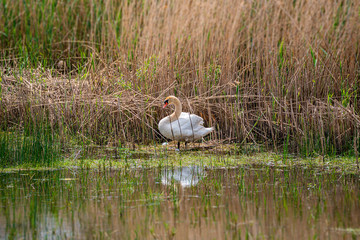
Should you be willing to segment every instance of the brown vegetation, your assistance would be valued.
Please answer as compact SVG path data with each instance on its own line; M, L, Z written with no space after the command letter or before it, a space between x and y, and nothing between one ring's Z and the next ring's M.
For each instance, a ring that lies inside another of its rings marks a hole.
M167 95L174 94L182 99L184 110L203 116L207 126L214 126L216 130L211 139L239 142L252 141L307 155L315 151L319 154L338 153L353 149L357 142L360 121L358 100L360 72L360 1L285 1L220 1L79 1L75 2L47 0L43 3L34 1L5 2L0 8L0 31L1 91L0 121L3 129L21 126L29 120L46 120L65 139L69 136L77 136L81 139L98 144L159 141L161 137L158 133L157 122L168 113L161 109L161 102Z

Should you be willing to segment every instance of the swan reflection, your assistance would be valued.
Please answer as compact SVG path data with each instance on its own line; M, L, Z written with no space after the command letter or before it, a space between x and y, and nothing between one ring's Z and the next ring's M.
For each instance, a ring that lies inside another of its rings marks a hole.
M179 183L182 187L186 187L195 186L202 179L206 176L203 168L198 166L192 166L190 167L182 167L171 169L166 169L162 171L162 178L161 180L162 184L166 185L170 185L174 183Z

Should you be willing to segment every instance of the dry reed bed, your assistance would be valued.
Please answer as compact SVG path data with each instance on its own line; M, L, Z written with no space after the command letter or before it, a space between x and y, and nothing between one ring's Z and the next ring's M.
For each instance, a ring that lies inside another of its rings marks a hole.
M73 136L78 134L86 139L90 139L97 144L105 144L131 141L147 143L152 140L160 141L161 137L158 133L156 122L170 112L161 109L163 99L167 95L166 91L157 94L158 96L144 94L139 91L121 87L109 89L94 89L90 83L84 80L70 80L59 78L47 78L47 81L37 81L33 83L23 78L21 83L12 77L4 77L1 86L3 90L2 97L2 122L12 122L7 125L24 124L24 119L29 118L35 122L46 119L53 129L59 130L66 142L66 135L64 131ZM355 132L360 123L360 119L354 108L349 104L346 108L337 100L318 99L314 98L304 101L298 101L297 105L290 100L282 99L274 102L274 98L268 96L246 95L223 95L215 96L182 98L185 110L197 113L204 117L207 125L216 125L216 133L212 135L212 139L242 142L246 136L250 141L272 144L283 144L288 135L292 150L311 149L321 146L326 152L326 146L341 147L348 142L353 140Z
M5 31L1 38L2 89L0 122L15 126L30 118L48 119L51 126L59 131L61 136L76 135L100 145L127 141L148 143L162 138L157 131L157 122L169 112L161 109L162 99L169 94L175 94L182 99L185 110L201 115L207 124L217 127L211 139L241 142L245 140L269 144L277 148L310 154L314 151L321 154L347 151L357 144L359 120L359 107L357 102L360 71L359 56L360 30L359 1L246 1L219 1L149 1L145 2L109 1L78 2L71 4L59 1L54 9L40 3L25 6L23 2L0 8L4 17L0 19L0 24ZM12 19L11 11L20 15ZM8 31L10 25L18 31ZM57 64L60 60L67 64Z

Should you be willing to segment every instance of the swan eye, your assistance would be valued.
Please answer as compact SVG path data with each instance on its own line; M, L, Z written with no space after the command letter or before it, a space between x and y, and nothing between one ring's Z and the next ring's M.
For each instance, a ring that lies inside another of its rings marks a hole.
M166 101L165 99L163 108L165 108L168 104L169 103L167 99Z

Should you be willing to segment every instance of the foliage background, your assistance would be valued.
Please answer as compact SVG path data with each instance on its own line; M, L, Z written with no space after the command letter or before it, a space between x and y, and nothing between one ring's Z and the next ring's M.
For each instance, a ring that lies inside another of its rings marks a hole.
M0 4L0 46L1 86L0 123L3 131L31 129L39 122L66 144L70 138L81 144L116 145L126 142L149 143L153 141L164 141L157 131L157 122L170 112L161 110L161 104L166 95L173 94L181 97L185 110L202 116L208 126L215 126L216 130L210 138L219 141L260 143L278 150L297 152L305 155L320 154L357 153L360 120L358 99L359 85L360 2L349 0L289 1L285 0L269 1L256 0L252 1L223 0L209 1L187 0L112 1L86 0L71 1L41 0L16 1L4 0Z

